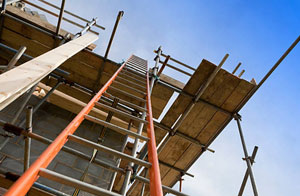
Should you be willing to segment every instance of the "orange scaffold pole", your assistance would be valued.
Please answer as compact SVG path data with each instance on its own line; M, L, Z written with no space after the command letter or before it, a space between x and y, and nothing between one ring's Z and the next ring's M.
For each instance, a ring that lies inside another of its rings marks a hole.
M152 114L151 97L149 79L149 72L147 72L147 112L148 110L147 117L148 124L147 131L147 135L150 139L148 143L148 159L149 161L152 165L149 171L150 181L150 195L153 196L163 196L161 179L159 165L157 152L155 136L154 129L153 118Z
M112 83L115 79L121 70L122 70L126 63L123 63L122 65L109 80L82 110L71 122L61 133L53 142L39 157L28 169L10 188L6 193L5 196L24 196L39 177L39 172L41 168L46 168L51 162L62 148L68 140L68 136L74 133L84 119L85 115L86 115L91 111L95 104L101 97L102 95Z

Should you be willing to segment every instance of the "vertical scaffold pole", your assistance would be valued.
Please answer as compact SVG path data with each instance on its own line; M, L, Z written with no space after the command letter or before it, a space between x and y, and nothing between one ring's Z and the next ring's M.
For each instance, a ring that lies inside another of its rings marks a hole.
M252 186L253 192L255 196L258 196L258 194L257 190L253 173L250 160L251 160L251 157L248 156L248 153L246 145L243 134L240 122L241 118L242 117L238 114L234 114L234 119L236 120L240 137L244 153L245 156L245 160L247 164L247 168L249 173Z
M24 173L29 167L30 163L30 159L31 143L31 138L26 136L25 138L25 142L24 159ZM32 121L33 107L31 106L27 106L26 117L26 131L29 133L33 132L32 131Z
M62 0L61 4L60 13L59 14L58 21L56 29L56 33L55 34L56 36L59 35L60 27L61 27L61 23L63 16L65 4L65 0Z

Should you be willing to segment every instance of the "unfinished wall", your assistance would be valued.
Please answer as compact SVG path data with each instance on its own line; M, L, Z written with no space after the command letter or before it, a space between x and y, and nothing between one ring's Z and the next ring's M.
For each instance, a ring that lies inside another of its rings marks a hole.
M48 138L53 139L62 131L75 116L76 115L49 103L44 103L38 111L33 115L33 132ZM20 174L23 172L24 140L22 136L12 138L8 144L0 151L0 169ZM62 151L61 151L51 164L49 165L48 169L58 172L77 179L80 179L88 163L88 161ZM112 172L92 163L89 169L85 182L90 183L103 188L107 188L109 184L112 174ZM75 135L97 142L100 126L85 120L75 133ZM106 132L104 143L103 144L120 151L125 138L121 135L111 130ZM23 97L21 97L2 111L0 113L0 119L10 122L16 112ZM59 190L68 194L73 194L74 188L70 187L48 180L44 178L40 178L38 182ZM31 158L30 161L32 164L47 146L44 144L34 140L32 140ZM85 153L85 154L92 155L93 149L87 148L76 143L68 141L67 146ZM113 156L101 152L100 151L96 157L112 164L115 164L115 160ZM34 96L30 100L30 104L34 106L40 99ZM19 119L25 118L25 110ZM4 137L0 136L0 142L4 142ZM81 192L80 195L92 195L87 193Z

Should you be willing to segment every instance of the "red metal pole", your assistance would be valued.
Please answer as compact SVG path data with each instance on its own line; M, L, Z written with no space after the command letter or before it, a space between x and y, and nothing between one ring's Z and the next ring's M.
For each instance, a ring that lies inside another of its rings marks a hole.
M5 196L24 196L28 191L36 180L39 178L39 174L40 168L46 168L55 157L64 145L68 140L68 136L74 133L84 119L85 115L86 115L91 111L95 104L111 84L125 65L125 62L115 73L110 79L100 90L93 98L81 111L72 121L61 133L53 142L39 157L29 168L10 188L6 193Z
M156 144L154 129L152 113L151 98L149 80L149 72L147 72L147 112L148 110L147 118L148 124L147 131L147 135L150 139L148 143L148 159L149 161L152 165L149 171L150 181L150 195L153 196L163 196L161 180L159 165Z

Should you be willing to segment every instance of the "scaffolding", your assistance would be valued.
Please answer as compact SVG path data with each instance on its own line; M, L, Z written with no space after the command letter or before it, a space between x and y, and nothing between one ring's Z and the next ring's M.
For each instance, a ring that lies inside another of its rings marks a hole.
M22 135L24 139L24 173L11 187L5 195L23 195L35 188L57 195L68 195L60 191L36 182L39 177L45 178L74 187L73 195L79 195L81 190L97 195L162 195L169 193L176 195L187 195L181 192L183 175L195 177L187 171L205 151L216 152L208 147L232 119L236 120L247 167L238 195L242 195L249 177L254 195L258 195L252 167L258 148L254 147L253 154L249 156L242 130L239 112L243 107L297 44L300 40L299 36L258 84L253 80L249 82L242 79L243 69L236 77L235 74L242 64L238 64L232 73L225 71L222 67L229 55L227 53L217 66L204 59L196 69L162 52L161 46L155 52L155 66L150 69L145 60L133 55L125 62L121 64L113 63L108 57L117 28L124 12L119 11L104 57L91 53L94 47L93 43L100 34L90 28L95 27L102 30L106 29L97 23L97 19L87 20L64 9L66 0L62 0L61 8L44 0L38 1L58 10L57 14L29 1L2 1L0 22L0 36L4 42L0 44L0 49L13 55L8 64L0 67L4 73L0 75L1 92L0 103L0 110L5 108L22 95L26 95L14 117L10 122L0 120L0 124L6 132L3 134L6 138L0 147L0 151L6 146L11 138ZM56 139L52 140L34 132L32 124L33 115L46 100L53 104L78 114ZM63 151L81 158L88 162L80 179L75 179L46 168L60 151ZM33 38L50 45L37 52L32 50L30 43L14 48L6 43L14 43L6 36L12 22L22 24L41 36ZM49 28L40 23L21 16L15 8L5 6L18 2L22 2L58 18L57 25ZM113 172L108 188L102 188L85 182L89 168L94 164ZM102 126L96 142L73 134L84 120ZM105 132L114 131L125 136L120 152L103 144ZM30 165L31 138L49 146L34 163ZM188 77L188 82L184 84L163 74L166 66ZM36 106L28 106L28 101L37 87L48 91ZM94 149L91 156L65 145L69 141ZM72 35L61 28L62 20L81 28L80 32ZM152 120L159 117L174 92L179 94L160 122ZM96 156L100 150L117 158L115 165L100 159ZM88 70L80 69L69 65L73 58ZM129 153L125 153L128 138L133 138L134 142ZM85 26L66 18L65 13L86 23ZM78 77L82 71L94 80L83 80ZM26 118L16 123L25 107L27 112ZM8 83L7 78L17 77L20 83ZM171 189L178 181L180 185L179 191ZM9 179L14 179L6 171L0 171ZM53 95L57 95L59 99L48 100ZM144 145L139 149L140 141L145 141ZM77 103L79 109L74 109Z

